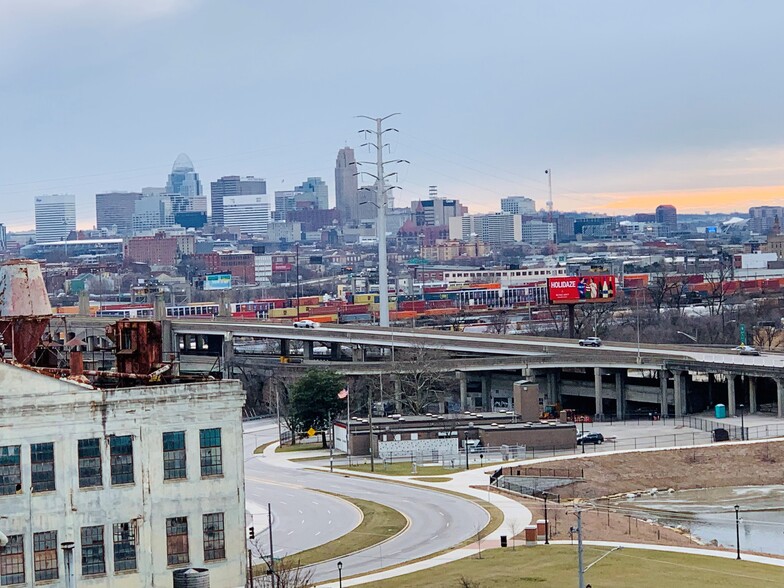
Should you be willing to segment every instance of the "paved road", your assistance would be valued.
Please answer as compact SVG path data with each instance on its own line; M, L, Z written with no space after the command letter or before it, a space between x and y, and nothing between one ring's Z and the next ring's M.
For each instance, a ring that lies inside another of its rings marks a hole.
M379 546L342 558L344 576L368 572L447 549L472 536L489 521L486 511L467 500L422 488L307 470L290 462L253 456L252 451L258 444L277 438L277 428L269 424L246 423L246 491L249 511L260 511L254 519L263 521L256 528L264 529L263 518L266 514L265 504L271 501L273 512L273 531L276 557L323 543L351 530L358 522L356 511L340 499L313 492L307 488L317 488L337 494L378 502L398 510L409 518L411 524L403 533ZM312 567L315 581L329 580L337 576L336 562L326 562Z

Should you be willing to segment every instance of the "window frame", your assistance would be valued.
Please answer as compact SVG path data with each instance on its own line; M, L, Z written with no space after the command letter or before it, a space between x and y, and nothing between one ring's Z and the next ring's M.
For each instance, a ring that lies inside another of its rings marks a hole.
M189 549L188 524L188 520L186 516L172 517L166 519L166 540L167 562L168 566L187 564L190 562Z
M0 496L7 495L14 495L21 491L21 445L0 446Z
M103 487L103 477L101 443L100 438L88 438L86 439L78 439L77 444L78 472L78 478L79 488L96 488ZM91 451L97 449L97 455L86 455L87 451ZM93 470L92 474L89 475L84 472ZM97 480L98 483L91 483ZM88 447L87 442L91 442Z
M44 442L40 443L30 443L30 450L31 490L33 493L50 492L56 490L55 454L54 446L54 442Z
M97 576L106 574L105 540L103 525L80 527L80 534L81 572L82 576ZM91 557L96 560L86 564L87 557ZM85 567L91 570L85 572ZM95 551L91 553L94 548Z
M58 540L57 541L58 532L55 530L51 531L37 532L33 534L33 561L34 581L39 582L59 579Z
M111 486L130 484L134 484L134 468L133 439L133 435L113 435L109 437ZM122 452L118 451L125 446L119 443L129 440L127 447L131 449L127 452Z
M186 435L184 430L180 431L162 432L163 456L163 474L164 480L176 480L187 479L187 462Z
M126 572L137 571L138 567L138 560L136 546L136 527L133 521L128 522L114 523L112 526L112 536L114 563L114 572Z
M225 517L223 512L218 513L210 513L202 515L203 548L204 562L211 561L221 560L226 558L225 532Z
M0 586L9 586L25 584L26 580L25 555L24 552L24 535L20 534L8 535L8 543L0 553Z
M208 429L200 429L199 435L200 455L200 471L202 477L223 476L222 447L222 432L221 428L210 428ZM214 436L217 431L217 443L216 445Z

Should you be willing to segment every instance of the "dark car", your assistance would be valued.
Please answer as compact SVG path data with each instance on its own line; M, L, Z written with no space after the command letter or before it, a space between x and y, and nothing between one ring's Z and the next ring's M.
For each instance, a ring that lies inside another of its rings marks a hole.
M577 438L577 445L592 444L599 444L603 443L604 439L603 435L599 433L590 432L584 434Z

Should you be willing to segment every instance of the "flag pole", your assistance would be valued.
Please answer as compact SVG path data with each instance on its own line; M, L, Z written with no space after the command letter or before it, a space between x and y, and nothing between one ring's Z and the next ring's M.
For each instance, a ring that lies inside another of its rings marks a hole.
M348 383L346 386L347 418L347 442L346 451L348 459L349 468L351 464L350 457L351 454L350 449L350 389Z

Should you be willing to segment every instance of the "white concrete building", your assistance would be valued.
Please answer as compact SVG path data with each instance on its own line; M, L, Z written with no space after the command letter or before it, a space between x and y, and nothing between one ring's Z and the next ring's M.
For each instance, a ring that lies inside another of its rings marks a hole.
M271 213L270 198L266 195L241 195L235 196L223 197L223 207L224 227L240 230L242 234L255 235L266 235L270 221Z
M213 586L236 588L246 585L245 507L241 417L244 393L238 381L226 381L104 390L0 362L0 530L9 537L9 544L0 550L0 586L66 586L63 542L73 542L73 571L78 587L110 587L171 586L173 570L190 567L207 568Z
M553 242L555 239L555 224L535 219L522 223L521 229L522 237L522 241L534 245L540 245Z
M511 214L532 215L536 214L536 204L534 200L530 198L522 196L510 196L501 199L500 203L502 212L506 212Z
M36 196L34 204L35 214L36 241L42 243L66 240L71 231L76 231L75 196L66 194Z
M503 213L489 214L466 215L461 217L454 217L449 219L449 238L453 240L469 241L473 239L492 244L508 244L514 242L520 242L522 238L522 215Z

